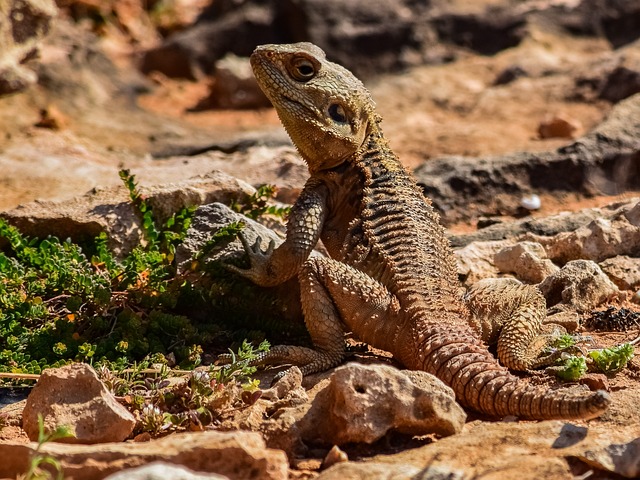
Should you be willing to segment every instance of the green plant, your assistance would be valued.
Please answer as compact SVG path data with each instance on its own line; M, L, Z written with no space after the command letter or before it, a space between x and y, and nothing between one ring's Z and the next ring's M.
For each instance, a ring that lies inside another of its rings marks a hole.
M135 177L127 171L122 171L121 176L128 189L132 202L142 214L145 241L123 258L117 259L110 250L106 234L102 233L94 241L82 246L69 240L28 238L0 218L0 238L4 238L6 246L0 253L0 371L16 373L39 373L43 368L61 365L70 361L120 360L124 364L141 359L150 352L173 352L186 365L199 363L199 342L209 340L215 327L208 325L195 326L192 320L174 311L181 297L191 287L175 274L174 255L176 246L184 238L194 209L184 208L158 227L148 202L138 190Z
M53 432L46 432L44 425L44 420L41 414L38 414L38 442L33 456L30 461L29 468L22 478L25 480L42 480L55 478L57 480L62 480L64 477L60 461L49 455L40 453L43 445L52 441L73 436L68 426L58 426ZM52 467L55 472L55 477L47 470L42 468L45 464Z
M282 207L268 204L273 198L277 192L277 186L265 184L261 186L251 195L247 196L243 202L232 202L230 206L231 209L248 217L254 220L259 217L266 214L275 216L281 218L286 218L290 211L290 207Z
M576 381L586 373L587 369L587 364L585 358L581 356L568 356L567 358L560 360L564 363L555 369L556 375L561 379L567 381Z
M608 348L590 351L588 355L593 361L594 366L600 371L607 374L612 374L618 372L624 368L634 355L634 346L628 343Z
M249 363L254 360L260 353L269 351L270 345L268 341L262 341L256 349L252 344L244 340L236 353L231 350L229 354L222 355L218 358L228 363L213 371L214 378L218 383L225 384L235 378L243 382L250 381L250 376L255 373L257 367L249 366Z

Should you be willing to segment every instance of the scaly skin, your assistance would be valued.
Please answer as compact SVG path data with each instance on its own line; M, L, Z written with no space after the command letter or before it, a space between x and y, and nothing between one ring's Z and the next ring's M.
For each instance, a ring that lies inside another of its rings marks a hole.
M475 283L466 293L464 300L471 314L468 321L484 342L490 345L496 344L498 357L503 365L512 370L522 371L552 365L565 352L576 353L577 347L554 350L550 353L544 354L545 349L552 346L555 339L567 332L560 325L543 323L546 317L546 300L536 286L523 284L513 278L488 278Z
M300 282L303 314L315 348L277 346L255 363L291 363L299 365L304 375L337 366L345 356L344 331L352 331L359 339L391 353L408 368L430 372L452 387L460 403L474 410L498 417L509 415L534 419L571 418L592 418L600 415L610 403L607 393L535 388L514 376L493 357L468 323L469 313L461 296L454 257L436 212L387 144L369 92L347 69L326 60L324 52L310 43L259 46L250 58L258 82L275 107L282 122L307 165L311 175L289 216L286 240L278 247L262 252L258 241L253 247L243 240L252 265L248 270L229 267L260 285L273 286L297 275ZM312 250L321 238L331 258L309 257Z

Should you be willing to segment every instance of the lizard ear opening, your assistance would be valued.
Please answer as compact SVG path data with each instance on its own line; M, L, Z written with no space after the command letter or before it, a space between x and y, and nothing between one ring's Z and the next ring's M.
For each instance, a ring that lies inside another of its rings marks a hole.
M327 111L330 118L335 122L340 124L344 124L348 123L347 113L344 107L338 103L334 103L329 106Z

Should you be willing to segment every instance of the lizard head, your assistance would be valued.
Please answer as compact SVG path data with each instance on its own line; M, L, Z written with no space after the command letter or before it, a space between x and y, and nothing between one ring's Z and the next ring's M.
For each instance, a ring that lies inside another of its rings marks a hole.
M374 109L374 103L364 85L349 71L343 67L327 60L324 51L309 42L284 45L265 45L257 47L251 57L251 64L258 83L275 108L281 121L311 172L327 169L340 164L360 149L369 131L371 124L380 121Z

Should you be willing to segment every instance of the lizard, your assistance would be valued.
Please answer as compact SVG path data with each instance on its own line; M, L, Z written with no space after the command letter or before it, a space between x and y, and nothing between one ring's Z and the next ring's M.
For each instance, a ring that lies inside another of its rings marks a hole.
M251 265L246 269L231 265L226 267L261 286L274 286L296 276L300 284L302 312L314 347L279 345L257 356L252 365L288 363L300 366L303 376L339 365L347 353L345 333L349 332L373 347L390 352L406 368L430 372L452 388L461 405L493 417L515 416L525 419L548 419L593 418L602 414L611 402L607 392L536 387L515 376L493 356L469 322L469 310L462 296L454 255L436 210L391 148L383 135L380 117L368 89L349 70L328 60L323 50L310 43L257 46L249 59L257 82L274 107L284 127L309 170L309 178L289 213L285 240L276 249L274 241L263 251L260 237L252 245L242 233L240 238ZM328 257L310 255L320 239L328 253Z

